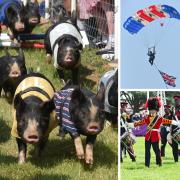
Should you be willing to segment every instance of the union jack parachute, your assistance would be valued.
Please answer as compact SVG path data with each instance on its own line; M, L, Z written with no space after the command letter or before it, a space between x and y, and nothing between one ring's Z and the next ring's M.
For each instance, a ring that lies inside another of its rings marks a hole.
M141 29L150 23L158 19L163 18L174 18L180 20L180 14L175 8L168 5L153 5L146 8L139 10L132 16L127 19L123 25L123 26L130 34L134 34L138 33Z

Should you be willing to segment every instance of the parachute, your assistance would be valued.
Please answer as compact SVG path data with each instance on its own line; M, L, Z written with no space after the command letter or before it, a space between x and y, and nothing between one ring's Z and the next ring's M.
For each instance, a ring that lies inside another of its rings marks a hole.
M123 25L123 26L130 34L134 34L138 33L141 29L150 23L156 20L156 19L165 18L174 18L180 20L180 13L174 8L170 6L166 5L153 5L148 7L137 11L134 16L129 17L125 22Z

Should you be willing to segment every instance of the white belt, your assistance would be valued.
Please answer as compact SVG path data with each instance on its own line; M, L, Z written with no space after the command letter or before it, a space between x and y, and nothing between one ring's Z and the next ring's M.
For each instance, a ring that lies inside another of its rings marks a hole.
M150 131L155 131L159 132L159 129L153 129Z

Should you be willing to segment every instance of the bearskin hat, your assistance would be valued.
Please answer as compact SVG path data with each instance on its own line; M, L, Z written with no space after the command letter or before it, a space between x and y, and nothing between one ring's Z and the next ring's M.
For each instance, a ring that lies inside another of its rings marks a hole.
M173 99L174 97L175 104L175 108L180 108L180 96L174 96Z
M159 109L161 106L162 105L161 100L159 97L151 97L153 98L149 98L146 103L145 107L149 109L147 110L155 110L159 111Z

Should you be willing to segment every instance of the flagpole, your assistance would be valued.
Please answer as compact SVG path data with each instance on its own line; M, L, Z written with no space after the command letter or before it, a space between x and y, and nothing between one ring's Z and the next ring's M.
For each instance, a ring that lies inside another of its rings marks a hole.
M162 80L163 79L166 89L168 89L168 88L163 78L162 77L161 75ZM160 71L155 63L154 64L155 68L159 71L160 74Z

